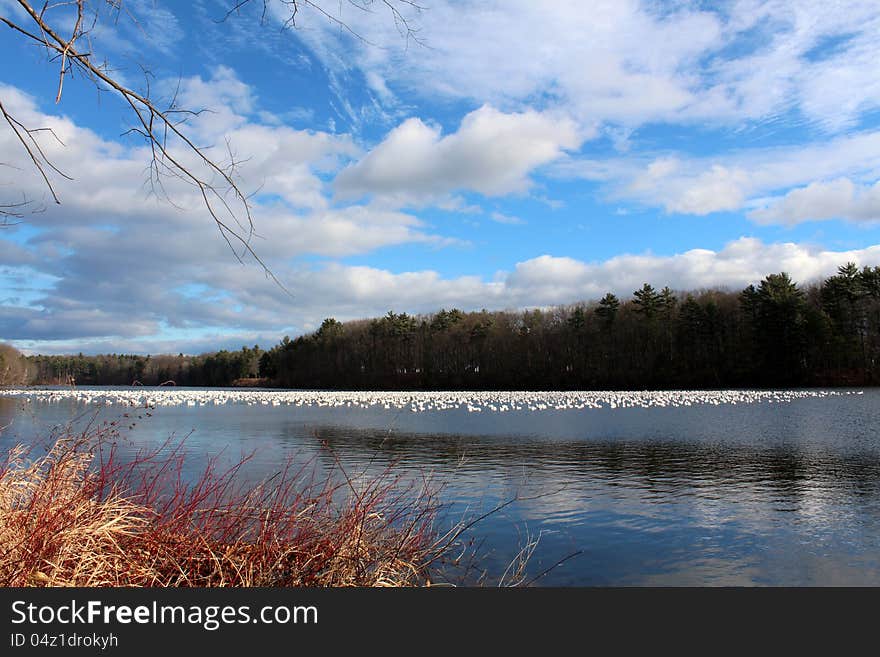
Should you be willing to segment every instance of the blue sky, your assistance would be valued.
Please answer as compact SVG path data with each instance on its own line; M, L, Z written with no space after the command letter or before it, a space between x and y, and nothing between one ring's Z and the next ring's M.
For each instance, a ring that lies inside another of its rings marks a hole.
M81 78L67 79L57 105L58 65L4 26L0 31L0 102L28 127L51 126L63 143L39 136L54 165L74 180L52 177L62 203L55 205L7 125L0 125L0 204L29 198L40 211L0 230L0 338L30 352L197 352L258 342L264 346L317 327L325 316L345 320L401 311L420 313L446 308L525 308L597 299L610 290L627 297L645 282L681 290L717 286L737 289L781 269L801 281L815 281L846 261L880 266L880 9L875 2L681 1L552 2L423 0L421 10L393 1L415 32L409 38L383 2L320 5L352 32L308 6L301 7L295 29L281 30L286 5L272 1L261 24L260 1L221 21L232 1L128 0L117 22L102 11L89 47L129 85L142 90L147 66L153 98L209 111L189 120L186 133L222 160L226 143L240 162L237 183L252 196L256 251L290 293L275 284L251 258L237 262L191 187L167 179L168 200L150 193L145 144L126 132L133 120L118 99ZM0 0L0 15L25 24L18 1ZM69 15L60 7L53 19L69 29Z

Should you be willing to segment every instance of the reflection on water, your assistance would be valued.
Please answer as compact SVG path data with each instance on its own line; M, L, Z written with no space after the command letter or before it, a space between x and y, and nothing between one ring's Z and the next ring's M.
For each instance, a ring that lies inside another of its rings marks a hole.
M510 498L518 500L473 528L482 545L485 568L499 574L528 537L541 537L529 570L536 574L572 553L580 553L541 579L541 584L578 585L880 584L880 391L867 391L864 395L794 401L787 405L652 409L516 412L492 417L448 411L413 414L372 409L262 408L231 406L212 408L161 408L139 419L128 434L134 445L157 445L172 433L181 436L192 431L185 443L194 472L209 454L233 461L253 451L245 476L264 477L290 456L330 469L337 459L350 472L380 472L391 464L405 477L431 473L442 483L447 523L489 509ZM0 397L0 427L12 423L0 437L2 444L27 439L90 409L72 404L22 404ZM119 416L120 409L105 409L100 418Z

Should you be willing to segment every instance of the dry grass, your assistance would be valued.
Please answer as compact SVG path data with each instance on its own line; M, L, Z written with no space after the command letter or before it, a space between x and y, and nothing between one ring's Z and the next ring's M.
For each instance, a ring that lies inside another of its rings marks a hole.
M260 485L240 486L236 475L242 463L221 472L212 462L194 483L187 483L182 475L183 454L169 445L124 462L109 443L93 433L58 438L41 457L21 446L10 450L0 468L0 586L410 586L431 584L429 569L450 551L460 531L440 536L433 529L437 507L428 486L403 485L389 474L355 482L347 476L313 479L314 468L286 468Z

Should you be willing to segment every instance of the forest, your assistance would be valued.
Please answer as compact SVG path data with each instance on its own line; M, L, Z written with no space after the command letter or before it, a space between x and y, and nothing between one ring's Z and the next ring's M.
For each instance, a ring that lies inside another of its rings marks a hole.
M107 354L91 356L81 354L73 355L39 355L25 357L28 373L28 383L35 384L115 385L170 385L223 387L232 385L240 380L250 380L258 377L260 358L264 352L256 345L252 347L243 347L238 351L222 351L194 356L181 354L175 355L147 355Z
M872 385L880 381L880 267L861 268L849 262L828 279L801 287L784 272L767 276L759 283L738 291L710 289L681 293L666 287L658 290L647 282L626 300L609 293L599 300L543 309L466 312L454 309L418 316L390 311L380 318L342 322L328 317L314 333L283 341L265 352L257 346L196 356L170 355L27 356L27 383L118 384L222 386L252 383L291 388L363 389L633 389Z

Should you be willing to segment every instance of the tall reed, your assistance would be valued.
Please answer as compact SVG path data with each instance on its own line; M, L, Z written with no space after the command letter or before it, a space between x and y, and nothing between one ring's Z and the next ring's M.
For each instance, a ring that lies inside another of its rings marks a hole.
M350 477L338 463L338 470L320 478L315 467L287 464L272 477L255 485L242 483L240 472L247 458L226 469L211 461L194 481L183 477L184 451L170 442L152 450L122 459L112 435L114 428L106 426L77 433L71 432L53 438L44 454L20 445L9 450L0 466L0 586L411 586L432 584L432 571L458 544L461 531L438 532L435 527L438 508L436 493L428 481L406 484L389 469L373 477Z

